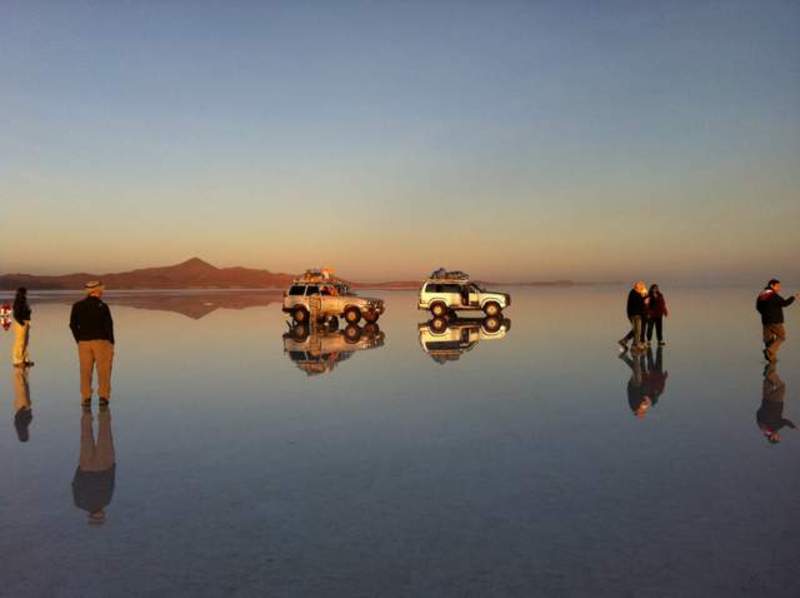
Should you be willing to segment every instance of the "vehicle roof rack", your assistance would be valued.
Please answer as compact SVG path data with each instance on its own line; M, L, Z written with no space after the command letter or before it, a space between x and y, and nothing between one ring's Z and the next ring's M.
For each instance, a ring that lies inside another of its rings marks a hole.
M459 270L449 271L443 268L439 268L430 274L429 278L433 280L445 280L466 281L470 279L468 274Z

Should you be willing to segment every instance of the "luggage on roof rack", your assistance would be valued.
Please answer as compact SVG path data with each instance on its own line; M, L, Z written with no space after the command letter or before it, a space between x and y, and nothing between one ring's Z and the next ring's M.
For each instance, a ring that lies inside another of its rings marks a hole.
M430 278L438 280L469 280L469 275L464 272L459 270L453 271L449 271L443 268L439 268L431 273Z

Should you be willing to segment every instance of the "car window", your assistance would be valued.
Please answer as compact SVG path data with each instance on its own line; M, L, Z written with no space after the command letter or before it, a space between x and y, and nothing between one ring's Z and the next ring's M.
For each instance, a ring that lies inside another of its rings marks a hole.
M331 289L328 287L322 287L321 290L321 295L326 296L331 296L332 294Z
M441 284L441 292L448 293L460 293L461 289L461 286L457 284Z
M426 287L426 292L431 293L440 292L439 288L440 286L439 284L433 283L428 283Z
M302 296L304 293L305 287L301 285L295 285L290 288L288 295L293 296Z
M320 294L319 287L317 286L307 286L306 296L316 296Z

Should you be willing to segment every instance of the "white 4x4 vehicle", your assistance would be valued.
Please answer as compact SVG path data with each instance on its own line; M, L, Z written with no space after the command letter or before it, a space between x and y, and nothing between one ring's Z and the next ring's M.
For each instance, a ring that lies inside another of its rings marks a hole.
M487 317L498 317L511 303L510 294L485 290L461 273L457 277L449 273L442 273L437 276L426 279L420 287L418 308L424 310L430 310L434 317L440 318L446 316L450 312L461 310L483 311Z
M356 296L345 282L325 276L308 275L296 280L284 294L283 311L290 314L296 322L307 322L313 317L320 320L343 316L348 324L357 324L363 317L368 323L376 322L385 310L384 303L381 299Z

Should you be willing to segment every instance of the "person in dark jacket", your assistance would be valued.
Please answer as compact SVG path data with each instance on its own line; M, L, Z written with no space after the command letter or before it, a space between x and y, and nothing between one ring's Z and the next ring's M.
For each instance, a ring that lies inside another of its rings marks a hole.
M98 435L95 443L91 407L84 407L81 418L80 449L79 463L72 482L73 499L75 506L88 512L88 523L93 524L102 524L105 520L105 508L111 503L115 484L115 454L111 426L111 415L108 407L101 407L97 417L98 421Z
M650 288L648 293L646 311L647 318L646 325L646 333L647 345L649 346L652 340L654 328L655 330L657 339L660 346L666 345L663 339L663 318L668 316L668 310L665 299L657 284L653 284Z
M92 281L86 284L87 297L71 306L70 328L78 347L80 370L80 391L83 405L90 405L93 391L92 385L93 373L96 365L98 380L98 394L100 406L107 405L110 400L111 390L111 376L115 343L112 317L108 306L101 300L104 288L101 281Z
M645 300L647 293L647 287L643 281L637 281L629 293L626 308L626 313L631 325L631 330L622 338L618 342L624 351L628 349L627 341L632 340L631 350L640 351L644 349L644 337L643 322L646 312L646 307Z
M31 310L27 301L27 289L24 287L18 287L13 304L12 317L12 324L14 328L14 342L12 348L12 360L14 367L19 368L31 367L35 364L30 360L28 350L30 334L30 330Z
M796 430L796 425L790 420L783 417L784 400L786 391L785 384L778 374L774 363L770 363L765 369L764 374L761 405L756 414L757 425L770 444L776 444L781 441L780 430L786 426Z
M756 302L756 309L761 314L764 348L763 352L765 359L772 363L777 362L777 353L781 345L786 339L784 324L783 308L791 305L800 294L800 292L785 300L780 294L782 286L780 280L772 278L767 284L765 288L759 295Z

